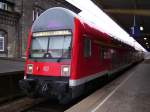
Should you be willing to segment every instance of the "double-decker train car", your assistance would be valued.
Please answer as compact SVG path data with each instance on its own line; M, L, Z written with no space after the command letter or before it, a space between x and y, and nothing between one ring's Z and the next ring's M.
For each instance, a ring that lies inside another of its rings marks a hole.
M79 18L76 14L69 10L64 8L59 7L55 7L47 10L38 17L33 24L28 36L28 41L26 54L27 56L25 68L25 72L24 79L20 81L20 86L25 93L32 96L53 96L59 99L61 102L78 97L85 92L85 90L89 89L89 85L90 85L96 82L96 84L100 83L98 79L103 76L107 76L112 74L117 71L121 70L125 68L133 63L138 61L142 59L141 53L137 51L132 47L124 43L113 38L105 33L90 26Z

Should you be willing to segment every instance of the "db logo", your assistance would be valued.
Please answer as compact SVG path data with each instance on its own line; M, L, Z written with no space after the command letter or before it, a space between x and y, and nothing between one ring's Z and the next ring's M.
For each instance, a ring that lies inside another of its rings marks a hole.
M47 72L48 70L49 72L49 66L44 66L43 69L43 71Z

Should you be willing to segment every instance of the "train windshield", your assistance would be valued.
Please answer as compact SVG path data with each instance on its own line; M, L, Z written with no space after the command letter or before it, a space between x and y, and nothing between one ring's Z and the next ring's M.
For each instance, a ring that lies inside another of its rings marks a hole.
M31 58L59 58L57 59L62 58L70 58L70 53L71 49L70 44L71 46L71 37L70 35L68 36L47 36L37 37L33 37L31 42L30 55Z

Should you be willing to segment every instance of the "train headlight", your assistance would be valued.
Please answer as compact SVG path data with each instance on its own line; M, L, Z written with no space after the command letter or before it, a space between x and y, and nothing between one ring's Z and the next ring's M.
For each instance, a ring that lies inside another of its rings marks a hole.
M69 76L70 74L70 66L68 65L63 65L61 68L61 76Z
M25 74L24 79L27 79L27 76Z
M27 67L27 72L28 74L32 74L33 70L33 65L32 64L28 64Z

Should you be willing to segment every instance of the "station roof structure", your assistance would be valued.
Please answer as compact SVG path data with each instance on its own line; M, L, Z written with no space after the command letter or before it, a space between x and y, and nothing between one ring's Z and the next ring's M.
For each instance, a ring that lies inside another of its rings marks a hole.
M148 0L91 0L106 13L118 24L127 32L130 33L131 29L129 29L133 26L134 22L134 15L135 17L135 24L144 29L140 29L143 31L140 31L140 35L139 37L135 37L135 40L141 44L147 51L150 51L150 1Z

